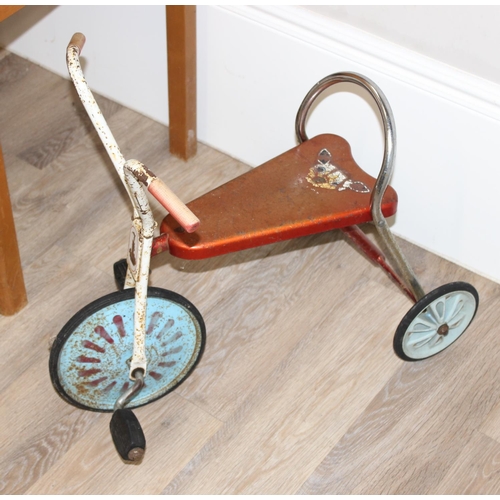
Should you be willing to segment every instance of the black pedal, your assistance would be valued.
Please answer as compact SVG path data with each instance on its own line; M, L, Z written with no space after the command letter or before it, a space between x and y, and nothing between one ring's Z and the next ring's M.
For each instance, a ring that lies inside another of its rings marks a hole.
M122 259L114 263L113 268L116 286L117 286L118 290L123 290L125 285L126 278L128 266L127 259Z
M114 412L110 422L110 429L114 444L121 458L126 461L140 462L145 454L146 440L142 428L135 414L130 409L119 409Z

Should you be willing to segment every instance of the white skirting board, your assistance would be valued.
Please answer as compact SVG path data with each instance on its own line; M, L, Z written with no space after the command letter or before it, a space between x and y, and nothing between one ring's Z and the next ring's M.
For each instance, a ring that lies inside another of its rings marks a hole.
M392 225L395 234L500 283L500 210L497 204L500 192L500 86L435 61L347 25L318 15L299 7L199 6L197 11L198 63L198 137L202 142L255 166L295 146L294 123L298 106L311 86L326 75L341 71L359 72L375 82L386 95L395 116L398 149L392 183L399 195L399 208ZM11 41L0 29L0 43L8 39L7 49L58 73L65 74L64 49L73 31L82 31L87 35L86 70L89 83L94 90L161 122L167 123L164 7L81 7L62 6L50 12L27 31ZM308 136L327 131L345 137L351 145L354 158L369 174L376 176L383 154L382 130L376 109L365 91L343 84L331 89L312 112L307 127ZM112 67L108 58L111 50L114 54Z

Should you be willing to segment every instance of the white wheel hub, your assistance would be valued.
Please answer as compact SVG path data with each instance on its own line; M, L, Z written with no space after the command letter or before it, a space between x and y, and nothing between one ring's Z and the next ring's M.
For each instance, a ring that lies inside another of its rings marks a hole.
M476 309L476 299L470 292L459 290L443 294L428 305L415 317L408 327L404 335L402 346L404 353L412 359L423 359L431 356L443 350L453 343L467 328L474 316Z

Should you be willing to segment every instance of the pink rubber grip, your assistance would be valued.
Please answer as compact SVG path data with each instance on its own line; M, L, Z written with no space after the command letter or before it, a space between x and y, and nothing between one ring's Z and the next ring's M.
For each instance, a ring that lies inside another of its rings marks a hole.
M165 183L158 178L155 178L148 187L149 191L189 234L193 232L200 226L200 221L193 213L168 187Z
M72 37L68 45L68 47L73 46L77 48L78 48L79 55L82 51L86 40L85 36L81 33L75 33Z

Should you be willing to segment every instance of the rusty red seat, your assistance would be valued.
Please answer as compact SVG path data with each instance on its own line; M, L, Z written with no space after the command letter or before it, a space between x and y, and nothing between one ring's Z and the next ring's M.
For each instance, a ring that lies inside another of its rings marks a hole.
M171 254L184 259L202 259L302 236L364 223L372 220L370 202L375 180L358 166L352 156L350 147L346 140L336 135L324 134L307 141L269 161L201 196L186 205L201 219L200 227L194 233L186 233L170 214L162 220L161 233L169 234L169 250ZM395 214L397 206L397 193L389 186L383 197L382 212L387 217Z

